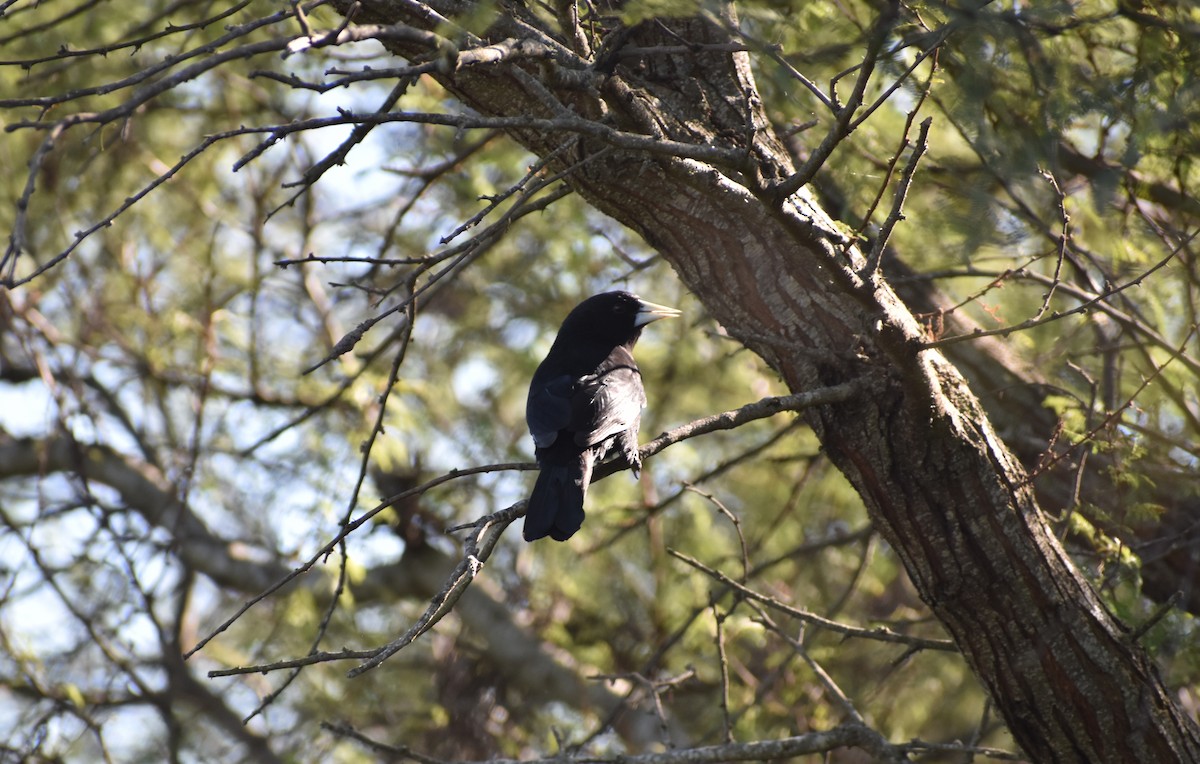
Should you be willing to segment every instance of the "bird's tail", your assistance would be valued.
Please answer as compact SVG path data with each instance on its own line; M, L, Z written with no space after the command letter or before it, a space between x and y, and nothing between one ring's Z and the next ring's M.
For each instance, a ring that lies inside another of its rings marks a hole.
M547 464L542 466L527 506L523 535L527 542L548 536L558 541L566 541L581 527L585 516L583 505L591 471L591 461L586 453L581 455L579 461L566 465Z

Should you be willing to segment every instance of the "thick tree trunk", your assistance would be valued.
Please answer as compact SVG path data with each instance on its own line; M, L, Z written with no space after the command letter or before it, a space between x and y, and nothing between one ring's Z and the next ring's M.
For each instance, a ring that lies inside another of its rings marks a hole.
M765 359L795 392L867 376L874 394L810 411L809 419L831 457L857 488L878 527L899 554L922 597L950 632L1028 756L1039 762L1137 762L1200 761L1200 731L1172 701L1148 658L1107 611L1050 534L1021 468L995 433L960 373L936 351L921 349L922 330L888 285L875 274L863 275L864 259L804 190L779 200L768 187L794 170L763 116L745 54L696 49L687 53L629 56L607 49L597 72L565 42L545 38L549 60L461 68L441 78L453 93L482 114L569 121L592 117L621 131L734 152L721 167L655 150L628 150L566 130L513 129L511 135L542 157L565 148L561 165L576 164L569 182L594 206L637 231L671 263L713 316L736 338ZM691 20L639 26L622 41L629 47L730 42L715 26ZM366 2L355 21L403 23L433 30L435 20L406 3ZM504 17L489 30L489 42L532 36L536 20ZM429 52L399 45L396 51L411 58ZM459 5L435 5L442 15L453 16Z
M1137 493L1119 482L1120 471L1112 459L1101 453L1090 453L1085 465L1079 465L1079 450L1052 470L1039 475L1035 487L1039 503L1051 516L1073 509L1081 511L1099 528L1137 550L1141 559L1140 573L1143 594L1159 603L1172 602L1180 609L1200 616L1200 511L1200 501L1194 493L1194 478L1171 471L1155 478L1152 485L1140 487ZM1014 358L1000 338L988 337L948 346L946 354L968 380L999 429L1004 441L1028 470L1043 461L1059 423L1059 416L1045 406L1047 396L1058 393L1058 387L1047 383L1039 371ZM884 271L899 274L901 281L897 291L912 311L932 313L953 305L926 281L915 278L902 262L886 261ZM1126 507L1137 501L1153 503L1163 508L1162 514L1151 521L1131 526L1112 519L1124 517ZM948 335L967 335L980 328L958 312L944 319Z

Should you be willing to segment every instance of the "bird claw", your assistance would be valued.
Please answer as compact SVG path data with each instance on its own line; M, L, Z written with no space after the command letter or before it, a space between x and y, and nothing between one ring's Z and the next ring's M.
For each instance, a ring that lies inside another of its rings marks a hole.
M640 475L642 466L640 457L637 450L624 450L623 456L635 478L640 478Z

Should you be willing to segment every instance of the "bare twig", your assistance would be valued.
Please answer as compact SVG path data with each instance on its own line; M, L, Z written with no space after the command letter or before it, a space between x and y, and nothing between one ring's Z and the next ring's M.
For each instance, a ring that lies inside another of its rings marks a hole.
M308 168L299 180L291 181L283 184L284 188L299 187L296 193L278 205L266 215L268 219L286 207L293 205L298 197L306 192L328 171L335 166L344 165L350 151L367 137L375 126L369 122L355 126L348 137L335 149L314 165ZM376 110L377 114L387 113L392 109L414 81L412 78L402 78Z
M1043 302L1034 318L1041 319L1047 312L1059 283L1063 264L1066 256L1070 240L1070 216L1066 208L1065 195L1055 176L1048 170L1043 170L1042 175L1047 180L1055 194L1056 205L1060 220L1061 226L1058 239L1056 263L1050 286L1043 296Z
M607 756L572 755L569 760L574 764L717 764L736 761L774 761L827 752L844 747L862 748L880 762L897 763L906 761L904 753L908 746L925 744L910 743L903 746L891 744L879 732L860 724L844 724L827 731L813 732L781 739L675 749L651 753ZM322 724L323 728L332 733L355 740L376 752L425 764L451 764L415 752L406 746L393 746L377 742L346 725ZM487 760L487 764L549 764L562 761L561 755L525 760L496 758ZM474 764L466 761L454 764Z
M477 235L429 259L429 266L450 259L444 267L430 275L426 282L390 308L361 322L338 341L326 356L304 370L303 374L309 374L353 349L372 327L393 314L408 310L409 305L439 281L479 256L506 233L514 221L531 213L539 211L571 192L564 184L537 199L532 197L544 187L539 184L524 193L519 201L499 219Z
M984 746L974 746L960 742L946 743L932 743L915 740L897 747L905 753L932 753L947 754L956 753L965 754L969 757L981 756L994 760L1024 762L1029 760L1023 755L1002 749Z
M1099 423L1092 428L1074 443L1059 453L1040 462L1035 470L1031 471L1025 482L1030 483L1043 473L1051 468L1076 449L1090 444L1097 434L1119 420L1125 410L1133 404L1141 393L1175 360L1185 357L1185 351L1192 338L1200 329L1200 325L1193 324L1180 344L1169 359L1154 368L1150 374L1145 376L1140 384L1122 405L1116 407Z
M286 46L282 56L287 57L310 49L373 40L381 42L392 42L418 44L433 50L443 51L451 62L442 65L446 71L453 70L453 61L457 55L457 48L451 41L433 32L399 24L393 25L368 24L370 25L344 25L339 29L327 33L303 34L291 40Z
M410 760L419 764L450 764L452 763L416 752L407 746L386 744L372 739L345 723L339 723L321 722L321 728L336 736L353 740L376 754L384 754L395 760Z
M720 513L730 520L739 539L743 572L742 577L743 582L747 579L750 573L750 555L748 545L738 517L722 502L712 494L702 490L690 483L684 482L683 490L694 493L706 499L713 504Z
M595 138L618 148L697 160L728 167L741 168L745 163L745 153L740 150L727 149L711 144L695 144L622 131L599 122L565 114L549 118L517 116L493 117L476 115L405 111L380 114L345 111L336 116L321 117L275 125L245 127L229 134L268 134L268 141L273 143L291 134L308 130L369 122L384 123L414 123L450 127L460 130L480 129L527 130L550 133L557 132L577 133Z
M854 129L853 120L855 114L862 104L865 91L886 38L899 15L899 3L892 0L886 4L873 29L852 91L844 105L839 105L835 99L832 105L836 110L836 119L823 140L813 151L801 167L790 177L774 186L771 190L776 199L786 199L809 182L841 142Z
M27 165L29 169L24 190L16 203L16 213L4 256L0 261L0 284L11 287L16 284L15 275L16 262L27 245L28 208L36 188L36 181L46 157L52 149L64 130L61 125L49 131L31 157Z
M1063 283L1058 283L1058 289L1076 296L1082 296L1084 300L1078 307L1065 311L1056 311L1040 318L1032 318L1018 324L991 330L978 329L968 334L957 335L922 343L920 349L931 349L943 347L988 336L1007 336L1012 333L1026 330L1062 319L1072 315L1084 314L1094 307L1105 311L1123 323L1130 323L1144 333L1158 334L1152 329L1138 326L1138 322L1104 303L1112 297L1130 288L1138 286L1150 276L1165 266L1200 233L1200 229L1188 235L1183 242L1160 261L1128 282L1105 290L1101 294L1088 295ZM1038 274L1013 272L1012 275L1038 280Z
M887 101L926 59L936 54L945 40L957 28L959 21L953 20L932 36L932 40L899 77L887 88L880 95L873 103L863 110L850 126L851 131L856 129ZM929 91L927 86L920 99L923 102ZM889 55L898 51L889 51ZM920 103L915 107L919 109Z
M249 5L254 0L242 0L210 17L188 24L168 24L160 31L132 39L122 40L113 44L83 49L72 49L65 45L58 48L54 54L35 58L0 60L0 66L16 66L28 71L41 64L62 62L68 59L97 56L103 57L120 50L138 50L157 40L183 33L201 30L217 22L233 16ZM30 30L22 30L22 34L30 34ZM2 15L3 4L0 4L0 15ZM2 39L0 47L8 40ZM322 3L314 3L313 7Z
M116 209L94 224L74 234L73 242L21 279L7 278L3 284L11 288L27 283L64 260L89 237L112 224L116 218L179 172L186 165L217 142L242 135L261 134L268 135L255 151L261 152L291 134L303 131L341 125L363 126L390 123L420 123L466 129L527 129L552 132L559 131L589 135L618 148L643 151L736 167L744 163L745 153L710 145L692 144L624 132L595 121L565 115L550 119L519 117L484 117L431 113L399 112L362 114L347 111L337 116L302 120L282 125L237 128L212 135L137 193L125 199ZM18 123L6 129L27 126L59 131L84 122L108 122L122 117L121 106L100 114L78 114L53 123ZM14 246L21 240L13 239L1 264L11 269L18 251ZM31 188L32 178L40 168L31 167L27 188ZM248 161L244 156L235 169ZM353 347L355 339L341 353Z
M674 747L670 734L668 716L662 702L663 693L673 688L678 687L695 678L696 670L689 666L683 673L663 679L654 679L639 672L627 672L619 674L598 674L588 677L594 680L609 681L624 680L632 682L635 686L642 688L652 701L659 724L660 735L663 746L669 749Z
M347 673L348 678L354 678L376 667L425 633L452 611L454 605L467 589L489 557L508 525L524 514L525 504L523 499L506 509L479 519L473 526L473 532L467 539L465 556L448 578L446 585L433 599L425 612L405 634L373 652L372 656Z
M711 610L715 625L715 633L714 640L716 648L720 673L720 704L722 715L723 738L725 743L732 743L734 739L732 728L729 705L729 669L725 643L724 622L729 613L719 613L716 603L712 603Z
M374 650L346 650L330 652L313 652L300 658L282 660L266 664L235 667L223 669L211 670L206 674L210 678L215 678L251 674L262 674L281 670L302 668L309 665L340 660L361 660L369 658L374 654Z
M449 531L472 529L475 533L468 537L465 558L448 579L441 593L434 599L426 613L407 633L378 651L366 651L371 658L350 673L352 677L374 667L423 634L444 616L469 585L506 526L524 515L525 501L520 501L506 509ZM735 410L697 420L665 433L639 449L644 460L676 443L714 431L728 429L787 410L796 410L808 406L847 400L863 389L860 381L789 396L766 398ZM315 553L303 564L245 603L230 617L185 653L184 658L189 658L230 627L249 609L309 570L334 550L340 542L379 513L402 499L418 495L446 482L471 475L514 470L537 470L536 463L504 463L452 471L394 496L389 497L353 521L346 523L335 537ZM247 668L239 673L248 673L315 663L321 660L305 657L299 663L285 662ZM624 466L608 462L596 471L593 482L618 471ZM328 659L335 660L346 656L333 652Z
M828 95L824 91L790 63L781 53L779 46L767 43L751 35L731 22L728 18L707 10L704 15L711 22L722 27L728 32L737 36L746 41L747 47L755 52L768 56L790 76L802 84L821 104L832 112L837 114L837 107Z
M476 225L512 195L522 191L533 180L554 160L577 145L578 137L572 137L546 156L535 161L523 177L503 192L488 198L488 203L484 208L440 239L440 244L445 245L463 233ZM542 179L539 184L543 186L563 177L581 166L577 163L555 177ZM594 154L587 159L595 158ZM597 154L607 151L603 150Z
M1134 629L1126 636L1126 640L1131 644L1135 643L1140 640L1172 610L1183 597L1183 592L1176 590L1166 601L1162 603L1151 613L1149 617Z
M696 483L703 483L721 475L739 465L756 458L803 424L802 420L795 418L781 426L776 427L764 438L757 443L724 459L713 467L698 475L692 480ZM600 543L585 552L589 555L604 548L612 546L647 520L660 514L679 500L688 491L681 487L676 492L646 509L644 516L633 522L626 524L615 533L603 539ZM602 464L604 477L626 468L624 460L616 458ZM592 483L597 480L594 471Z
M774 598L751 589L720 572L679 551L668 548L668 553L685 563L738 592L749 599L766 605L787 615L849 637L863 638L908 646L913 649L925 649L952 652L957 652L957 647L950 640L935 640L901 634L881 626L873 629L851 626L827 619L815 614L792 607Z
M10 273L0 284L11 289L30 282L65 259L87 239L98 231L108 228L122 214L176 175L189 163L219 141L242 134L244 130L232 130L205 138L198 146L184 155L172 166L152 180L136 193L124 199L114 210L98 221L84 229L74 232L71 244L32 270L27 276L17 279L13 270L16 258L21 252L16 245L23 240L24 212L30 198L24 195L18 203L18 220L13 235L22 237L10 240L10 245L1 264L9 269ZM56 123L49 123L49 132L43 144L47 152L51 147L52 139L60 135L70 125L69 118ZM44 155L36 154L31 161L26 191L31 197L35 177L40 170Z
M759 607L752 602L751 606L758 612L760 622L766 628L788 643L801 657L805 661L829 694L851 722L865 724L865 721L852 702L840 687L816 660L812 658L802 639L795 638L786 633Z
M897 223L904 219L903 205L915 171L921 157L927 148L928 132L933 119L930 117L921 122L919 132L911 154L902 173L895 195L891 211L881 227L869 254L863 275L868 278L878 272L887 243L892 231Z
M664 433L640 447L639 454L643 460L660 452L674 443L711 432L734 429L751 421L768 417L786 411L797 411L816 406L833 404L850 400L867 389L868 383L865 377L837 385L789 395L764 398L736 409L702 418ZM598 465L593 476L593 482L628 467L618 460Z
M50 129L53 125L64 124L68 127L85 122L104 124L129 115L146 102L228 61L283 50L291 38L284 37L247 44L223 50L219 49L258 30L291 18L291 11L282 11L230 28L222 37L177 55L168 57L139 71L124 79L94 87L77 89L53 96L0 99L0 108L36 107L46 109L61 104L91 96L103 95L145 84L134 91L124 103L101 112L77 114L50 122L16 122L5 126L6 132L24 128ZM148 81L186 61L200 56L208 56L173 74L154 81Z
M504 471L537 469L535 464L518 462L493 464L470 468L456 469L413 488L387 498L355 520L345 525L334 538L319 549L302 564L259 594L247 601L230 617L184 654L185 661L230 627L248 610L301 575L305 574L336 548L340 541L369 521L378 514L402 499L421 494L443 483L473 475Z

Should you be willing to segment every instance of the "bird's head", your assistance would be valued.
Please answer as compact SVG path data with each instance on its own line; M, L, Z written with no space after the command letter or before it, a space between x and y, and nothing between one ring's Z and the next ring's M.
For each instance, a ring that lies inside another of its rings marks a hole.
M633 294L622 291L614 291L595 295L583 301L568 314L559 333L587 338L613 346L622 345L634 346L644 325L659 319L680 316L679 310L645 301Z

